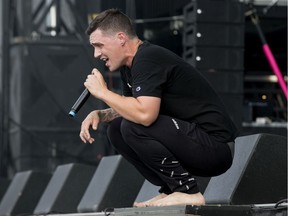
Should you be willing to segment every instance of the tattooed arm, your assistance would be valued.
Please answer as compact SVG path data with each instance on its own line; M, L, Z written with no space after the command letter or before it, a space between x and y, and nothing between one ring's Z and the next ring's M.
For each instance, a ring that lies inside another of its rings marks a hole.
M100 122L109 122L118 117L120 117L120 115L115 111L111 108L107 108L109 109L99 110L97 110L93 111L87 115L87 116L84 120L81 125L80 137L81 139L84 143L88 142L90 143L94 142L94 138L90 135L89 129L91 128L96 131Z
M109 109L100 110L99 109L98 114L100 122L109 122L120 116L116 111L111 108L107 108Z

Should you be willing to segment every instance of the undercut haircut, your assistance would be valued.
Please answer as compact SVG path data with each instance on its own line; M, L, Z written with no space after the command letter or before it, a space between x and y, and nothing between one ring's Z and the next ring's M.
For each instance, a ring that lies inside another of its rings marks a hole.
M109 9L104 11L99 14L92 20L87 29L86 32L87 35L91 35L96 29L98 29L102 31L107 34L112 34L118 32L122 32L126 33L129 38L135 38L136 36L135 30L134 30L132 22L130 18L119 10L120 9Z

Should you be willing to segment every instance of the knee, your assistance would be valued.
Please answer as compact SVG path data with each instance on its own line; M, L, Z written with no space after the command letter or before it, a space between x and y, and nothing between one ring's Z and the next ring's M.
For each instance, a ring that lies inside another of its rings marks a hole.
M114 144L117 143L117 139L118 141L120 134L121 136L120 131L120 127L122 119L120 118L116 118L118 119L115 119L111 122L107 128L107 137L110 143L114 145Z
M144 137L148 136L147 131L147 127L143 126L144 125L137 124L133 122L123 119L122 123L121 124L121 133L124 141L129 145L135 145L137 144L137 140L141 140Z
M127 144L136 142L135 141L135 138L139 137L141 129L139 131L139 127L145 127L140 125L124 119L123 120L120 127L121 133L123 138Z
M117 145L120 145L119 139L123 140L126 144L128 144L134 141L135 135L135 127L138 125L134 123L126 120L122 118L116 118L118 119L114 119L109 125L107 129L107 136L109 141L113 146L117 148Z

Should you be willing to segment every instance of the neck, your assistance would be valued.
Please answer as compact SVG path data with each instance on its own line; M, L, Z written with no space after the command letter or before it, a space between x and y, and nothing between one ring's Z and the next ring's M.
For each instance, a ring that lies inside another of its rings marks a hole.
M139 39L140 38L136 38L132 40L126 45L128 45L127 48L127 53L128 59L127 57L127 62L126 67L127 65L130 69L131 68L134 57L136 54L139 47L139 46L144 42Z

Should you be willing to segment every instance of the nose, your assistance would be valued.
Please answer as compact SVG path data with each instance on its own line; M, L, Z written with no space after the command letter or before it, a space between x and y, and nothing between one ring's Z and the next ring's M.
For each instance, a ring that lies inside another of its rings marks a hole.
M99 48L94 48L94 57L96 58L100 58L101 54L101 52Z

